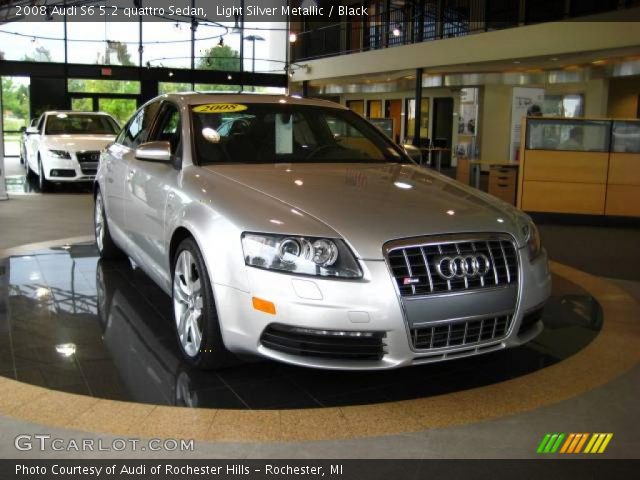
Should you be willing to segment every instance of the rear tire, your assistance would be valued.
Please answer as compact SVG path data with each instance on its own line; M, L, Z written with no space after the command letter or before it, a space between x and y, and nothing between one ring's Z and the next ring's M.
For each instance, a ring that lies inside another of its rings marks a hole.
M111 236L109 229L102 196L100 190L98 190L95 197L94 220L94 228L96 243L100 257L104 259L109 259L113 260L127 258L126 254L115 244Z
M192 238L187 238L179 244L172 262L172 297L174 309L174 325L179 347L184 358L191 366L201 369L219 369L236 363L236 359L225 347L222 338L217 311L213 296L211 284L204 260L196 243Z

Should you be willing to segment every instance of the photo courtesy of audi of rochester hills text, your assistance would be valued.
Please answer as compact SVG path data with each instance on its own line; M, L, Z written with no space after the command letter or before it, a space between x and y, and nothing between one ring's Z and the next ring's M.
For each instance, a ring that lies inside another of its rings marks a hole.
M640 476L640 0L0 0L0 480L228 480L625 479Z

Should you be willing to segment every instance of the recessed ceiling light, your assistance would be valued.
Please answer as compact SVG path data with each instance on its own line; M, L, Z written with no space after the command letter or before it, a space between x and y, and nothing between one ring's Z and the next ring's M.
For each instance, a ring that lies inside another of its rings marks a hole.
M413 186L407 183L398 181L393 184L398 188L408 190L413 188Z
M455 214L455 211L453 210L448 210L446 211L447 215L452 216L456 215Z
M55 346L56 352L63 356L64 357L70 357L75 354L76 350L76 345L72 343L67 343L65 344L60 344Z

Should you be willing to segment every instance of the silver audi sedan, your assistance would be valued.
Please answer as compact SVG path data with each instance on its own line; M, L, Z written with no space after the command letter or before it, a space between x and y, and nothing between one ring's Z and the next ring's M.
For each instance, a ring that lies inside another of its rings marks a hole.
M240 356L251 354L302 366L333 369L387 369L476 355L521 345L542 331L541 312L552 288L547 257L530 217L493 197L414 164L405 152L360 116L337 104L288 96L224 95L187 93L160 96L143 106L102 154L95 185L95 229L97 246L103 258L129 257L172 298L176 338L186 361L198 368L222 368Z

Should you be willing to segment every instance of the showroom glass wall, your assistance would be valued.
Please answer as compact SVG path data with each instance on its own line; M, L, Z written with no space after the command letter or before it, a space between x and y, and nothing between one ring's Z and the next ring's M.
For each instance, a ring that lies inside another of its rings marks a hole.
M253 86L249 75L242 77L241 73L272 74L285 75L288 55L287 25L283 22L245 24L240 17L237 22L215 23L189 17L159 19L152 21L67 22L60 16L50 21L34 23L15 21L0 25L0 60L73 65L98 65L108 67L138 67L144 69L176 69L175 73L170 71L166 79L157 81L157 93L189 90L234 92L245 90L282 94L285 90L282 86ZM68 107L77 110L103 110L113 114L122 123L139 104L142 97L139 82L132 80L111 83L94 78L89 79L69 78L67 82ZM29 110L29 76L18 79L6 75L3 79L4 100L0 106L5 120L3 136L8 154L16 154L19 129L27 124L36 113ZM109 1L109 5L131 6L130 0ZM214 71L219 73L208 80L204 71ZM96 9L107 2L93 2ZM199 76L191 78L190 72L202 72ZM195 0L196 6L205 0Z

